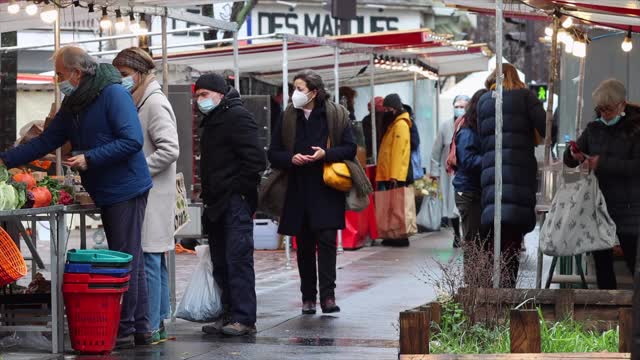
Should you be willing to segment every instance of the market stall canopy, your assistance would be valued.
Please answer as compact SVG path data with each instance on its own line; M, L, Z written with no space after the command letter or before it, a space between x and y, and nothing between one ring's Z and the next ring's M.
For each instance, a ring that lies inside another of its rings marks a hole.
M630 30L634 32L640 32L640 2L636 1L608 0L523 0L504 4L504 16L509 17L515 17L542 20L550 20L549 15L556 9L560 9L561 13L572 16L577 20L589 24L624 30ZM480 14L495 14L495 0L443 0L447 6Z
M364 67L369 65L371 54L375 54L383 60L388 57L403 60L417 59L440 76L486 70L488 58L481 44L472 44L468 42L451 42L448 36L435 34L428 29L419 29L410 31L397 31L319 38L277 34L276 37L288 36L288 49L287 53L289 73L291 77L298 71L311 68L317 71L326 79L333 79L335 47L340 47L340 70L341 84L352 86L368 83L368 77L364 75ZM239 50L239 63L243 73L252 73L256 78L274 84L282 83L283 43L281 39L273 42L241 46ZM198 72L222 72L231 68L233 63L233 52L231 47L176 53L169 55L170 62L189 66ZM413 78L413 73L402 69L385 69L376 67L376 83L404 81Z

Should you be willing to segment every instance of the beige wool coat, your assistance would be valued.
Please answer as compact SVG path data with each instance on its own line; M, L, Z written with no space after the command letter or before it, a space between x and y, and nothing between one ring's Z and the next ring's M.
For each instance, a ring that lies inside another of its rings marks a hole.
M153 186L149 194L142 232L142 245L144 253L163 253L174 248L174 224L176 193L176 164L179 154L179 145L176 118L171 105L166 97L162 92L158 81L153 81L148 86L141 100L137 105L144 136L144 143L143 150L153 182Z

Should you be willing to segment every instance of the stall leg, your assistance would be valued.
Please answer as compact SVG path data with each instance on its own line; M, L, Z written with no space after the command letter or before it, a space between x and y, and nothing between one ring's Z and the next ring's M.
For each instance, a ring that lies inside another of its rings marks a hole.
M87 249L86 232L86 216L83 212L80 215L80 248L83 249Z
M343 242L343 234L342 230L338 230L337 235L338 244L337 251L338 254L342 254L344 253Z
M168 268L169 276L169 282L171 314L171 323L176 323L175 311L177 307L176 294L176 254L175 249L168 251L168 262L169 270Z

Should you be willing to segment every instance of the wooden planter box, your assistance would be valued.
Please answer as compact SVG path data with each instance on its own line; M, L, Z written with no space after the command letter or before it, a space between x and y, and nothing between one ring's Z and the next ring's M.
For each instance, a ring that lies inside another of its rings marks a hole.
M629 359L632 328L631 323L632 315L631 311L633 292L628 290L584 290L562 289L461 289L455 299L462 304L472 305L476 321L482 321L486 319L511 319L510 323L511 353L518 353L514 358L511 354L501 355L429 355L429 347L431 323L439 324L441 311L439 303L431 303L400 313L400 359L446 360L451 359L586 359ZM620 353L612 354L595 353L583 354L534 354L540 352L540 324L537 310L539 306L546 321L553 321L571 318L598 329L605 330L620 325ZM527 302L518 310L513 310L519 305Z

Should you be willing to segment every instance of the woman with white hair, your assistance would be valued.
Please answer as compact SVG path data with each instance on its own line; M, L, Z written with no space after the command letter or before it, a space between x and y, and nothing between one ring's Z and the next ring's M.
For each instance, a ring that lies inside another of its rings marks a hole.
M595 107L596 119L588 125L577 141L577 146L564 153L564 163L571 168L585 162L589 169L595 173L606 202L608 210L617 227L617 231L628 269L634 274L640 212L640 183L638 179L640 172L640 108L627 103L625 86L619 81L612 78L601 83L592 94ZM596 270L597 285L601 289L615 289L617 285L613 265L613 254L612 249L593 252Z

